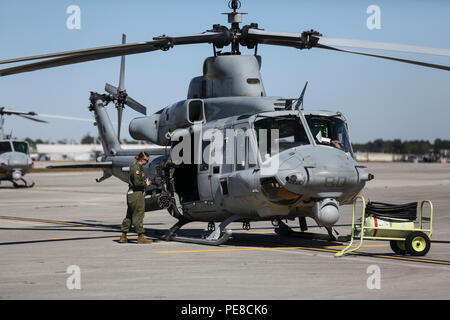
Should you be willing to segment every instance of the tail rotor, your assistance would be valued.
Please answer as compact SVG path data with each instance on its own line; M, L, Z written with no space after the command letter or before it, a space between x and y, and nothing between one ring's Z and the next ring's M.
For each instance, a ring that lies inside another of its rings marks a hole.
M142 114L146 115L146 107L141 104L127 95L125 87L125 56L121 56L121 60L120 77L119 84L118 88L114 86L107 83L105 86L105 91L109 93L117 109L118 115L118 130L117 137L120 142L121 125L124 106L126 105L138 112ZM126 44L126 36L124 33L122 36L122 44Z

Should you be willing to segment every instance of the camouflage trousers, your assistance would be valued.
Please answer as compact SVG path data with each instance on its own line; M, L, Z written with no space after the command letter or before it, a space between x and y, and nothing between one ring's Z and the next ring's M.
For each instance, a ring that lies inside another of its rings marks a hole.
M127 204L128 206L126 218L123 221L121 229L122 232L127 233L129 232L132 225L134 226L136 233L141 234L145 233L145 230L143 226L143 221L145 213L145 201L144 196L142 192L137 191L127 195Z

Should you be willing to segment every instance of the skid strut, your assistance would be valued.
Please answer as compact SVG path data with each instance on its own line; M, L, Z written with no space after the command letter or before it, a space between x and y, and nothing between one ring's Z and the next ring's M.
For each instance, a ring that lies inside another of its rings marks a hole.
M34 187L35 183L33 181L31 184L27 184L29 183L23 178L20 178L20 179L23 183L23 185L20 185L18 184L13 180L10 181L12 182L14 187L17 188L30 188Z
M168 241L174 241L190 243L209 245L217 246L222 244L229 240L233 231L225 229L229 224L241 218L240 216L232 216L225 220L213 231L205 238L201 238L181 236L177 236L176 233L180 228L192 221L185 218L181 216L178 222L170 228L168 233L160 238Z
M292 236L300 238L315 240L337 241L335 240L337 240L333 234L332 235L333 229L330 227L325 228L327 229L328 235L314 233L306 232L299 232L295 231L279 219L276 224L277 227L276 227L274 231L279 235L288 236Z

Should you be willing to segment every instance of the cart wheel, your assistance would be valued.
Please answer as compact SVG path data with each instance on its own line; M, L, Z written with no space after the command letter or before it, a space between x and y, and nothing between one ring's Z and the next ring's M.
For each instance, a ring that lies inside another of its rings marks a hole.
M424 233L419 231L417 231L410 233L406 238L405 245L406 251L412 255L413 256L423 256L427 254L430 248L430 240L428 236Z
M390 246L394 253L398 254L399 255L405 255L407 252L405 246L405 241L393 240L390 241Z

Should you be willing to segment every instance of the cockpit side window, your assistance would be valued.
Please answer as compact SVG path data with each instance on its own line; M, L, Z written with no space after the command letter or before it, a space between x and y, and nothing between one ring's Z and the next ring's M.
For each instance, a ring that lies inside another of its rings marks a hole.
M13 142L14 150L15 152L19 152L27 154L28 152L28 145L24 142Z
M4 142L0 142L0 154L2 154L8 152L12 152L11 145L9 141L2 141Z
M303 126L299 118L295 116L286 116L282 117L269 117L255 121L255 130L258 143L258 147L263 161L269 157L271 157L286 150L300 146L310 144L310 142Z
M306 115L305 117L307 121L312 134L315 139L317 144L328 145L344 151L350 153L354 157L347 129L345 122L341 119L337 117L322 116L316 115Z

